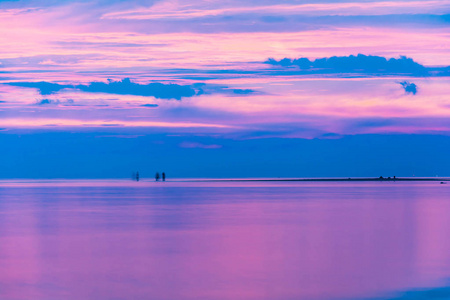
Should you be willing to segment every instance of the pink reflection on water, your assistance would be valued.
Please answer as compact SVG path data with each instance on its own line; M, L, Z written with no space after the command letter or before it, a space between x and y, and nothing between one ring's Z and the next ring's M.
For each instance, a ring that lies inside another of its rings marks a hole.
M169 182L163 183L145 182L138 188L135 182L111 181L49 182L41 186L30 180L27 186L1 185L0 193L0 299L336 299L381 296L397 291L442 285L450 274L450 244L445 238L450 226L447 216L450 211L449 186L433 183L301 183Z

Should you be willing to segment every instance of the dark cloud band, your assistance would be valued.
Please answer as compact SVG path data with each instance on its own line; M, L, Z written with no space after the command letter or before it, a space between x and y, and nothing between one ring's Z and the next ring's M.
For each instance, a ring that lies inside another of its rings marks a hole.
M294 67L306 71L321 73L352 73L375 74L405 74L417 76L427 76L429 73L426 67L405 56L401 56L398 58L392 58L388 59L384 57L359 54L358 55L342 56L341 57L335 56L327 58L320 58L313 60L306 58L299 58L295 59L285 58L278 60L270 58L264 62L266 64L283 67Z
M64 89L74 89L90 93L102 93L122 95L128 95L152 97L159 99L175 99L180 100L183 98L204 94L206 89L210 93L245 95L252 93L254 91L247 89L243 90L239 89L230 89L225 86L209 86L205 84L185 85L173 84L155 83L141 84L133 82L128 78L118 81L108 80L108 82L92 82L86 85L68 85L46 82L11 82L6 84L21 87L34 88L38 89L41 95L49 95L54 94Z

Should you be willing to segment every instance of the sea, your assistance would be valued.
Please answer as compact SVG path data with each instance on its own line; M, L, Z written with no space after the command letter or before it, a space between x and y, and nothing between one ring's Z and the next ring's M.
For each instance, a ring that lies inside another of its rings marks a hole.
M450 185L437 182L396 182L392 181L354 182L215 181L173 180L164 182L120 180L2 180L0 184L0 300L98 300L115 299L186 300L241 300L428 299L450 299Z

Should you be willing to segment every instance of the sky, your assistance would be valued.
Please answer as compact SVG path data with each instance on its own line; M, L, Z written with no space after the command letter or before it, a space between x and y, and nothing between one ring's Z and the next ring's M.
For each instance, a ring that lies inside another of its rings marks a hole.
M246 0L124 1L120 0L68 1L19 0L0 2L0 158L0 178L127 178L136 170L149 179L157 171L165 171L169 178L202 177L313 177L450 176L450 50L450 0L384 1L309 0L305 1Z

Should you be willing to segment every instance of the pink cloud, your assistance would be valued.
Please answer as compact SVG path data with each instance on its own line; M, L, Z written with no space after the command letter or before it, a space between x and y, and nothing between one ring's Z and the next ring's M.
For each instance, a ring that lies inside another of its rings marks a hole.
M306 15L371 15L405 13L439 13L450 6L450 1L446 0L438 0L434 1L384 1L362 2L324 3L286 4L260 5L248 6L241 1L235 1L230 4L217 1L189 1L181 3L173 1L161 1L150 7L127 10L123 11L106 13L101 17L107 19L151 20L158 19L184 19L205 17L210 16L214 17L222 15L229 15L255 13L264 14L291 15L299 14Z

